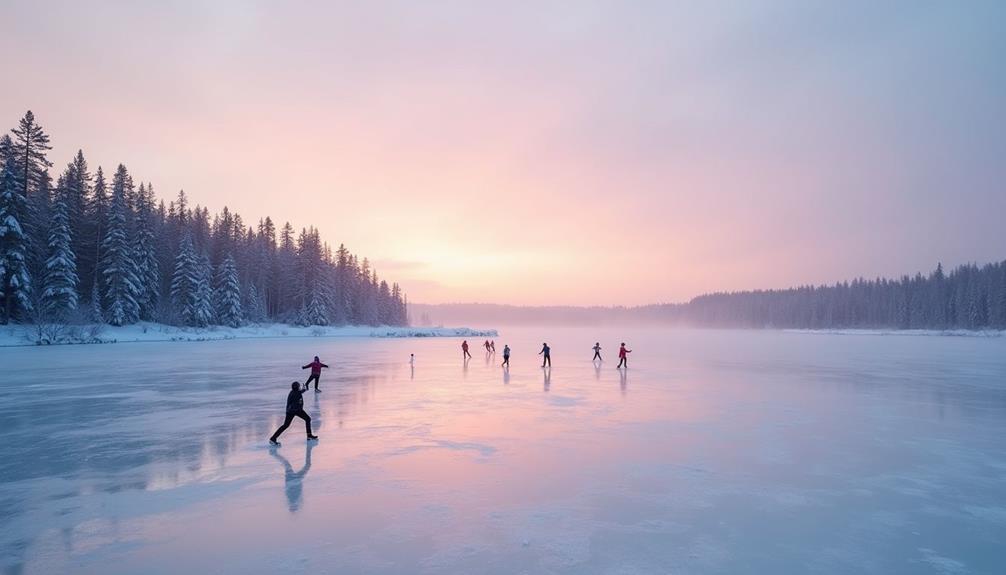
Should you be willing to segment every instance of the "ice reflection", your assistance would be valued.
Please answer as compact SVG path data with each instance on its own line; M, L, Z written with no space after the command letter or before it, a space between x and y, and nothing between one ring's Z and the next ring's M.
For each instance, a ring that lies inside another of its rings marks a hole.
M280 461L284 467L284 482L286 495L290 512L297 512L301 507L303 499L303 481L311 467L311 459L312 451L316 444L314 441L308 441L306 446L304 462L300 470L295 472L291 464L280 452L279 448L271 447L269 450L270 455Z

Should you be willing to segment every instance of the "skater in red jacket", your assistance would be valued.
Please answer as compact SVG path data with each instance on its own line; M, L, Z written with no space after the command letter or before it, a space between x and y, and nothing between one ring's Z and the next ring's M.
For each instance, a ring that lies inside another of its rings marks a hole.
M307 391L310 387L312 380L314 381L315 391L320 393L319 384L319 380L322 368L329 368L329 366L321 362L318 356L315 356L313 361L306 365L302 366L302 369L311 368L311 374L304 386L304 391Z
M470 353L469 352L469 347L468 343L465 339L461 345L463 352L463 359L466 360L472 357Z
M631 353L631 350L626 349L624 341L622 342L618 353L619 359L619 363L616 369L621 367L624 365L627 369L627 353Z

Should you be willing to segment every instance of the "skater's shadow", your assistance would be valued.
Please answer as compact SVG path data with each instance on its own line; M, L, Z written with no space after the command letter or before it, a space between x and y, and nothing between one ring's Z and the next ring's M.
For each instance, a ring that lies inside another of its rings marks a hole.
M601 371L601 363L594 361L593 364L595 373L595 377L597 381L600 381Z
M544 366L542 369L544 378L543 389L547 393L550 389L551 380L550 375L551 368L550 366L546 368Z
M296 512L300 509L303 498L303 481L311 467L311 453L315 445L315 442L307 442L304 465L299 471L295 471L289 461L275 449L270 449L270 454L277 459L283 464L285 472L285 491L290 512Z
M504 385L508 385L510 382L510 377L509 366L504 366L503 369L503 381Z
M627 391L627 369L619 370L620 380L620 387L622 395L625 395Z

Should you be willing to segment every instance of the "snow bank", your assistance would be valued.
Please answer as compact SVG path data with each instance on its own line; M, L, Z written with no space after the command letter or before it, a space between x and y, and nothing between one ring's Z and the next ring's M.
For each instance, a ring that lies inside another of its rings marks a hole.
M71 344L135 342L190 341L208 341L253 338L301 337L499 337L496 330L481 330L468 328L369 326L296 326L285 324L256 324L233 328L221 326L202 328L187 328L147 322L141 322L137 324L119 327L104 325L70 326L59 328L23 324L0 327L0 347L57 344Z
M910 329L903 330L893 329L822 329L818 330L804 329L786 329L785 331L790 333L813 334L846 335L861 335L884 336L888 335L909 336L991 337L1001 337L1006 335L1006 331L1000 330L932 330Z

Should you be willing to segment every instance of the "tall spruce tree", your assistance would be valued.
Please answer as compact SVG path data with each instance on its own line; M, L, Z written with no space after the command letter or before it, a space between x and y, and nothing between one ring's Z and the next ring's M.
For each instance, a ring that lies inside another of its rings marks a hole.
M190 235L186 234L182 239L176 255L171 285L171 298L175 315L181 324L190 326L197 325L197 315L195 301L199 275L198 262Z
M33 114L29 109L19 122L18 126L11 131L14 135L13 142L13 159L21 188L21 193L26 199L43 184L43 175L48 167L52 165L47 158L46 152L50 151L49 137L36 121Z
M27 260L28 240L22 223L27 213L27 205L14 156L5 159L0 179L0 295L3 299L3 324L9 323L18 313L27 313L33 310L31 298L32 283Z
M76 258L72 248L72 240L69 219L69 191L64 188L59 190L53 204L49 226L48 249L48 256L46 263L44 287L42 298L46 313L57 319L66 320L78 305Z
M152 191L148 187L141 183L136 200L135 235L134 247L139 291L138 297L139 313L143 319L153 319L159 299L161 286L157 249L155 238L155 215L153 203Z
M102 245L102 272L106 286L105 299L105 319L111 324L117 326L136 322L139 318L139 305L136 298L140 292L139 279L136 274L135 252L129 236L127 194L128 185L124 165L117 171L107 218L105 235Z
M243 316L241 300L241 289L236 265L232 256L227 254L219 266L215 280L214 299L216 320L222 325L233 327L238 327Z
M208 255L204 254L197 256L197 280L195 286L193 301L193 305L195 325L200 327L204 327L214 322L214 317L212 285L212 267Z

